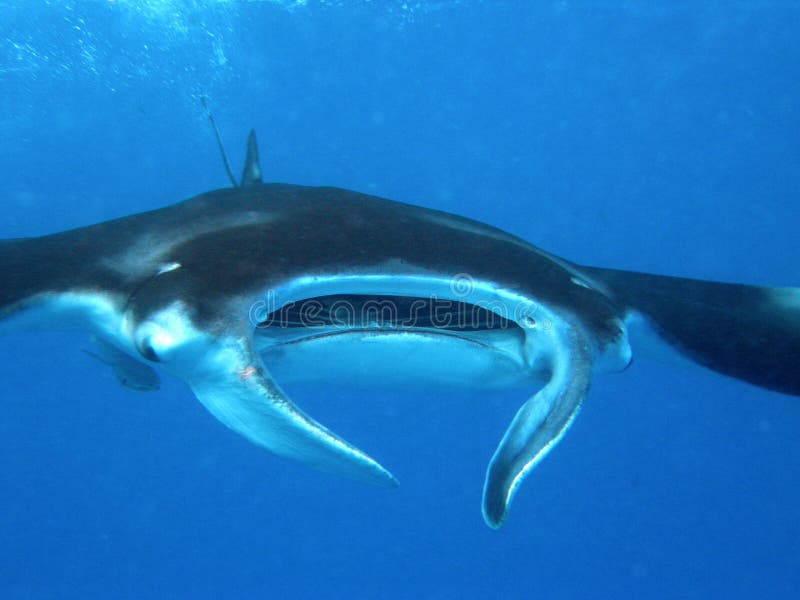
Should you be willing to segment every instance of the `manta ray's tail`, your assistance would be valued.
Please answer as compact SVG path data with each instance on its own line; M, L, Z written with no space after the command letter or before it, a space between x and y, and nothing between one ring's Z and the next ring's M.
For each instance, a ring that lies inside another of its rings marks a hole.
M722 283L605 269L591 268L586 271L607 286L612 296L631 318L643 317L660 337L682 354L707 367L723 374L741 379L762 387L792 395L800 395L800 288L774 288Z

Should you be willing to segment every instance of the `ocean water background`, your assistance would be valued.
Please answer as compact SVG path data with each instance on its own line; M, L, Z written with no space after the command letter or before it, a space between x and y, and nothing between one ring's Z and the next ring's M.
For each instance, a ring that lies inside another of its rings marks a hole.
M207 95L237 173L249 128L258 130L266 180L340 186L458 213L491 223L576 262L687 276L766 284L800 285L800 137L800 5L788 2L569 2L297 1L271 2L118 0L113 2L0 2L0 237L38 235L162 206L228 184L198 97ZM796 597L800 584L800 403L693 367L638 360L623 374L599 377L572 431L522 486L502 531L488 530L479 513L484 468L522 398L514 394L447 395L331 389L290 390L300 406L384 463L402 481L399 490L372 490L274 458L230 432L208 415L181 383L166 377L158 394L135 394L120 388L109 371L82 352L90 340L79 334L50 333L0 338L0 491L0 593L4 598L169 597L327 598Z

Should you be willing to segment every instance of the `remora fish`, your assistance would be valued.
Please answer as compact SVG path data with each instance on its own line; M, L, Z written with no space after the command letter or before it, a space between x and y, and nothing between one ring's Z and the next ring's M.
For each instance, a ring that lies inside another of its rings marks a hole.
M378 463L307 416L279 388L281 377L305 380L336 376L371 378L378 383L504 388L544 384L518 411L491 460L484 485L483 514L488 525L499 528L518 484L561 438L576 415L596 373L623 370L631 360L628 328L633 322L646 327L679 353L715 371L787 394L800 395L800 290L702 281L578 266L486 224L445 213L336 188L262 183L253 133L241 185L207 193L172 206L48 236L0 241L0 332L73 327L97 335L108 361L133 388L152 389L159 380L151 368L156 365L184 380L214 417L253 442L281 456L293 458L323 470L381 486L396 486L396 479ZM141 363L131 369L123 355Z

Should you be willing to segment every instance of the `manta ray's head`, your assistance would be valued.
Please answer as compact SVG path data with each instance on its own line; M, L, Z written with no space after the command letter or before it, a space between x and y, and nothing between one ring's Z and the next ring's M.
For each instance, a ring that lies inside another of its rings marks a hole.
M181 349L191 342L196 341L201 334L195 323L195 309L188 298L186 274L182 272L179 264L174 263L160 269L157 274L144 282L129 298L124 315L125 329L134 348L146 361L167 364L186 354Z

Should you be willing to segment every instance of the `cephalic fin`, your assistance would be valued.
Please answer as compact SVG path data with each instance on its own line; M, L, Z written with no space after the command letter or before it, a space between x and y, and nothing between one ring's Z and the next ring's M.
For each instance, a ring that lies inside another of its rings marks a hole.
M281 456L297 460L324 471L381 487L393 487L398 485L396 479L378 463L306 415L292 403L272 379L245 338L221 343L202 359L187 382L197 397L212 414L227 426L253 442Z
M487 471L483 495L483 514L485 522L491 527L496 529L501 527L507 515L508 508L515 492L524 478L562 438L578 413L590 386L592 375L591 353L586 344L582 335L573 330L564 336L570 339L560 348L554 364L550 381L519 409L494 454Z

